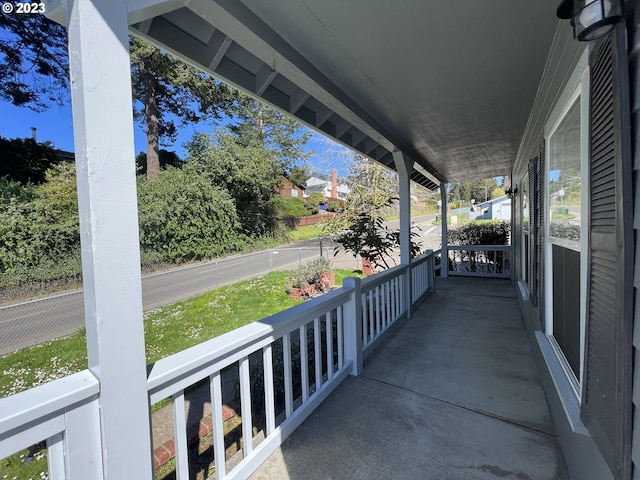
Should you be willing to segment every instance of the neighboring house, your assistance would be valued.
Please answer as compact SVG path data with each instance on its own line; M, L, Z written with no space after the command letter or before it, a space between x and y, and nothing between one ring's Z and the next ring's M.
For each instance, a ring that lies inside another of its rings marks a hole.
M315 174L308 178L305 184L305 198L307 198L311 193L316 192L322 193L326 200L345 200L347 197L351 189L345 181L337 178L337 173L334 168L330 177L320 174Z
M305 189L302 185L295 184L288 179L289 178L284 177L280 192L283 198L298 198L303 199L305 196Z
M506 195L480 203L480 207L482 210L482 215L475 219L488 219L511 220L511 198Z

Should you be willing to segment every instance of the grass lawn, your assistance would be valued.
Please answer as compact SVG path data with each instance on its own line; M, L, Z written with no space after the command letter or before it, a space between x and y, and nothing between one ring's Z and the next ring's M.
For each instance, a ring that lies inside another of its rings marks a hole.
M145 327L146 361L150 363L167 356L249 323L256 321L300 303L287 295L284 289L287 278L292 272L272 272L272 273L235 284L222 287L199 296L145 313ZM42 345L26 349L0 358L0 398L5 397L81 370L87 367L85 332L81 330L72 336L52 341ZM336 270L336 283L340 285L345 277L355 275L351 270Z
M292 272L275 272L214 290L199 296L145 313L145 339L147 364L247 324L261 319L302 302L289 297L285 292L286 279ZM0 398L5 397L87 368L85 330L80 330L72 336L52 341L42 345L26 349L0 358ZM0 460L0 479L32 480L48 478L47 469L46 450L38 451L27 463L22 462L27 456L27 449L13 456ZM336 270L336 284L341 285L344 278L356 275L350 270Z
M288 231L287 235L290 240L294 242L306 240L328 235L323 229L324 225L325 224L321 223L320 224L298 227L295 228Z

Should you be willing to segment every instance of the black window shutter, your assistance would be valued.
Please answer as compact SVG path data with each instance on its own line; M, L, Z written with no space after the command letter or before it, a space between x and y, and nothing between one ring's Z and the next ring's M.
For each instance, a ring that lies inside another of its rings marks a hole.
M527 269L529 277L526 280L530 290L530 298L533 305L537 305L536 273L537 269L535 264L536 260L535 248L536 244L535 240L535 236L537 232L536 219L538 208L537 204L538 200L538 194L536 190L536 165L539 159L536 157L530 160L528 167L529 217L529 258L525 259L528 263Z
M538 173L536 181L537 195L537 203L535 211L536 217L536 238L535 261L535 281L536 303L539 312L543 312L542 308L543 306L543 295L542 291L543 287L543 267L544 237L544 209L545 195L544 191L545 179L545 147L542 143L538 157Z
M582 418L616 479L629 479L631 474L631 443L632 301L633 261L631 161L630 149L628 72L624 30L622 25L612 34L599 40L590 56L591 80L590 90L589 201L589 240L587 286L587 308L584 375L582 387Z

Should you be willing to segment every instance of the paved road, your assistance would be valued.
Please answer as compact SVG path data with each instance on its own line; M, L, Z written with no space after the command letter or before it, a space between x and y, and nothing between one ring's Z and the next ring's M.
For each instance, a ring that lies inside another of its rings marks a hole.
M321 248L319 239L315 239L280 248L226 258L215 261L184 267L146 276L142 278L143 306L145 311L197 295L215 288L276 270L291 269L308 259L318 256ZM39 344L68 335L84 326L84 306L82 289L0 307L0 356L31 346ZM337 266L345 268L355 268L355 259L345 256L336 259ZM434 219L434 215L413 219L423 224L423 232L434 229L430 222ZM333 243L326 239L322 243L323 255L333 258ZM397 222L390 222L390 228L397 228Z

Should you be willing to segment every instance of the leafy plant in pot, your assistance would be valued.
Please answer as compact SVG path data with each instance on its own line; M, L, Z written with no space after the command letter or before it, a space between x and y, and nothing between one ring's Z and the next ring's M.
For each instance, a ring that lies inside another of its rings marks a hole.
M390 230L384 223L381 216L373 217L369 212L362 212L355 217L348 229L338 234L334 241L340 245L334 252L334 257L342 250L352 253L355 258L358 254L362 258L363 272L368 275L374 273L374 268L388 268L396 263L393 256L394 250L400 246L400 230ZM411 256L415 257L421 253L422 248L420 243L414 240L419 234L412 229L411 234Z

